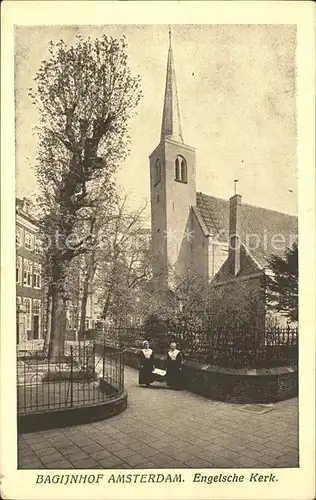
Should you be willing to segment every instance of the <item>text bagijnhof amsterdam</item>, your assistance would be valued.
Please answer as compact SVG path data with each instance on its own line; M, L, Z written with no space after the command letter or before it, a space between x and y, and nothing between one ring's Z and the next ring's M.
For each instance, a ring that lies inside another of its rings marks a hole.
M107 479L108 483L163 483L180 483L184 481L181 473L173 473L175 474L167 473L166 474L160 473L133 473L121 474L117 473L115 474L111 474ZM37 476L36 483L49 484L61 484L65 485L70 484L89 484L98 483L104 479L104 474L38 474Z

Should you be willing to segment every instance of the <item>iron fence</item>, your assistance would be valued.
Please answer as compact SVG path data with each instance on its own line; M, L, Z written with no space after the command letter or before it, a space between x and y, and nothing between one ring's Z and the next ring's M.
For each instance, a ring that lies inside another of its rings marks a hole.
M298 329L278 328L261 331L254 328L250 329L242 328L242 329L207 331L203 330L195 332L195 334L186 335L183 330L180 332L174 332L173 338L182 349L185 357L189 360L201 363L212 364L222 367L241 368L266 368L297 365L298 359Z
M108 351L103 344L95 342L84 343L66 342L63 355L55 357L49 356L44 350L24 349L18 348L17 359L17 393L18 415L34 412L43 412L56 409L95 405L116 397L124 391L124 352L117 350Z
M244 328L210 330L188 327L184 325L170 327L165 335L150 335L142 329L122 329L112 328L98 334L108 346L124 348L129 347L141 348L142 343L145 339L149 341L156 354L165 355L171 341L175 341L187 360L205 364L214 364L221 367L244 368L266 368L284 366L295 366L298 362L298 328L274 328L264 331L260 331L256 329Z

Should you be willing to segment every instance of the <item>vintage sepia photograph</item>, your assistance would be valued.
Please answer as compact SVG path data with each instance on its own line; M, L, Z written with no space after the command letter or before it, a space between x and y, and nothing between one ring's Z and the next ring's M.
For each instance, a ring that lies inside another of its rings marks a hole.
M18 469L161 469L163 481L176 479L174 469L198 469L193 482L205 482L210 469L238 469L299 468L298 383L298 256L296 56L297 30L294 24L108 24L100 25L15 25L14 36L16 198L16 328ZM227 470L224 481L236 481L234 473Z

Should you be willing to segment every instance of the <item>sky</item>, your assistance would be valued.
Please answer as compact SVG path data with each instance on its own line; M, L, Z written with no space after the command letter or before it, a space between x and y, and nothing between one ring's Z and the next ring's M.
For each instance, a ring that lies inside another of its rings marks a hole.
M227 199L234 194L234 179L239 179L238 191L246 203L297 215L296 99L295 64L296 30L294 25L172 25L172 41L184 143L196 148L197 191ZM133 74L140 74L144 96L138 105L137 114L130 122L131 152L117 172L117 183L125 191L129 192L132 206L137 206L150 197L149 170L149 155L159 144L168 48L168 25L101 25L95 26L17 26L15 33L16 173L16 192L19 197L30 196L37 192L34 169L37 139L33 129L38 123L37 112L27 94L42 60L47 56L49 41L62 39L69 44L73 44L77 33L94 38L104 33L117 37L125 34L128 43L129 63Z

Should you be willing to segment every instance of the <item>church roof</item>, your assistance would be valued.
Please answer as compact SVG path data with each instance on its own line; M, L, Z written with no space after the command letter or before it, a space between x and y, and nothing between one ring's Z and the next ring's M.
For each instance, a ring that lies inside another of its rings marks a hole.
M240 238L243 245L258 265L262 268L266 266L268 258L273 254L283 255L285 247L291 247L297 237L298 229L298 218L295 216L263 208L241 203ZM229 213L230 201L211 196L198 192L197 195L197 209L209 233L220 242L229 243ZM284 244L279 242L284 240Z
M167 64L167 68L165 90L161 134L161 141L168 139L183 143L182 131L180 119L180 113L175 71L171 41L171 32L169 27L169 47Z

